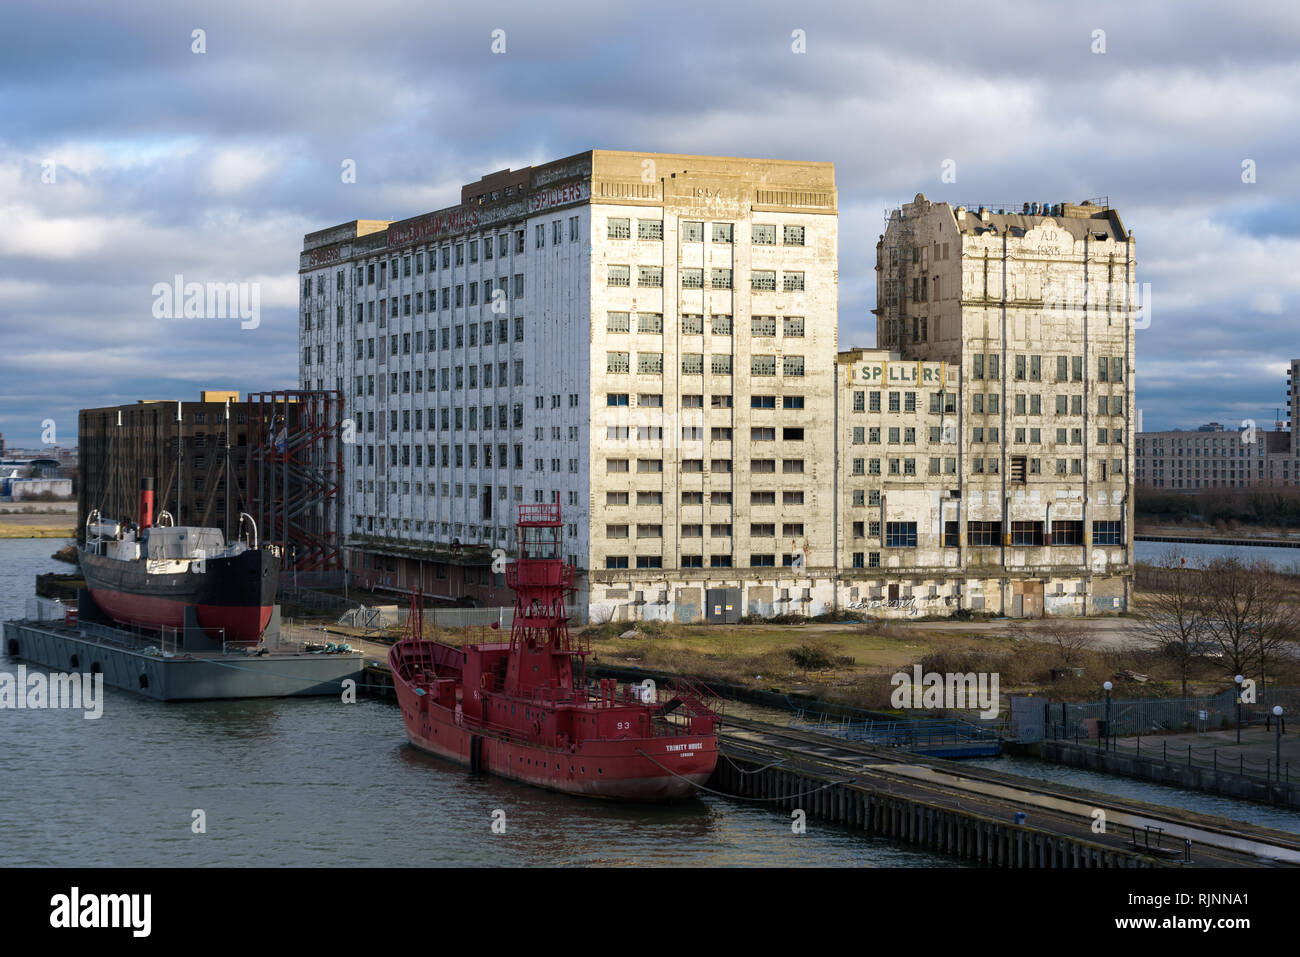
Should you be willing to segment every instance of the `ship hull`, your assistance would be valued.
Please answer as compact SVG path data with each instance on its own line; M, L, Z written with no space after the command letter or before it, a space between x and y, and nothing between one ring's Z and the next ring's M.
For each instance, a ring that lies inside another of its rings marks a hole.
M164 574L148 574L146 560L123 561L95 555L79 549L79 556L88 591L104 614L121 624L155 629L184 627L186 608L193 608L199 625L214 636L223 635L229 641L258 642L272 616L279 569L278 562L265 549L251 550L230 558L207 559L203 574L184 572Z
M566 749L529 739L527 732L485 727L422 694L403 676L401 644L390 650L390 665L409 743L421 751L454 762L466 768L573 795L627 802L665 802L689 797L712 776L718 757L716 734L581 739ZM449 657L455 649L444 648Z
M717 758L715 741L710 738L628 739L602 743L619 745L601 754L595 749L579 745L574 753L510 740L436 720L420 730L407 725L408 743L425 753L455 762L460 766L533 785L578 796L619 801L656 803L688 798L711 777ZM699 746L696 750L669 754L664 751L666 740L675 745L691 742ZM473 755L475 737L480 739L478 761Z

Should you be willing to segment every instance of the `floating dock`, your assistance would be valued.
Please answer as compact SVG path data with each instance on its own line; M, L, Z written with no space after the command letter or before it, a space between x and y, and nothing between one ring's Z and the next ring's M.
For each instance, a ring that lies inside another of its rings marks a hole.
M343 694L345 679L360 680L364 665L362 653L353 651L311 651L305 646L281 641L276 620L260 648L224 648L218 643L179 640L175 651L159 647L160 638L140 635L97 622L79 621L71 614L63 620L20 620L3 623L4 651L11 657L20 658L59 672L102 673L105 685L132 691L160 701L198 700Z

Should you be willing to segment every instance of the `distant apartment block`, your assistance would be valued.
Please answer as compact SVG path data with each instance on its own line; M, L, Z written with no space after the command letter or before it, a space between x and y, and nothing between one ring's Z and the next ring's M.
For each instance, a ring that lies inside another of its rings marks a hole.
M1288 418L1274 420L1274 429L1264 429L1259 422L1244 422L1234 430L1216 422L1208 423L1195 430L1176 430L1140 433L1137 437L1136 480L1140 487L1163 490L1190 491L1205 489L1239 489L1300 486L1300 380L1300 358L1289 362L1286 381L1286 407Z

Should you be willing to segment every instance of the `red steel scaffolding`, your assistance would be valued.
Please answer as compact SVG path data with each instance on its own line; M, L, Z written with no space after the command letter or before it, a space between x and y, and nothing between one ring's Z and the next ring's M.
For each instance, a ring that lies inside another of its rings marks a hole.
M335 390L314 391L286 390L248 394L248 498L263 540L284 548L284 570L327 571L342 569L343 395Z

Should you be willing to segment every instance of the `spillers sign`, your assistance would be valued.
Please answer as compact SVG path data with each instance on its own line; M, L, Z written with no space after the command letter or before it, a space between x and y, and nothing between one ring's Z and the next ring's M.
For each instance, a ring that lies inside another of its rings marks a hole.
M563 186L538 190L529 197L528 206L529 212L535 212L590 199L590 184L584 181Z
M313 267L323 265L339 261L342 257L342 244L336 244L329 246L320 247L308 251L306 255L306 266Z
M855 367L855 381L868 384L887 385L933 385L943 387L951 377L946 362L903 361L886 361L863 362Z

